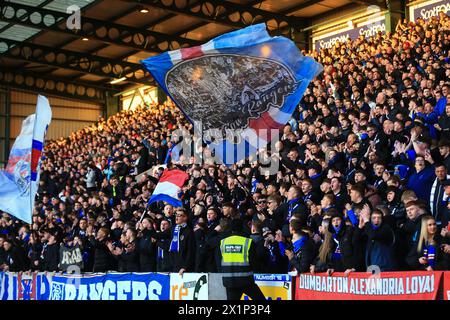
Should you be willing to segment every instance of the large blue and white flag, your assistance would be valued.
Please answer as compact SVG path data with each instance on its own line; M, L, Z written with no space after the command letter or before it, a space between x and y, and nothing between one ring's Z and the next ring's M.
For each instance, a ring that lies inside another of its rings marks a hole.
M202 135L203 139L214 151L216 159L225 164L232 164L253 154L260 148L265 147L271 139L271 130L281 129L291 117L310 81L322 71L323 67L312 58L303 56L294 43L285 37L272 37L267 33L265 24L259 24L219 36L200 46L167 52L147 59L141 62L163 89L171 98L194 126L194 130Z
M5 170L0 171L0 210L8 213L30 224L32 221L32 215L35 197L38 187L41 155L43 150L45 135L51 120L52 114L50 106L46 97L39 95L36 109L36 113L29 116L23 121L21 131L14 144L11 150L7 166Z

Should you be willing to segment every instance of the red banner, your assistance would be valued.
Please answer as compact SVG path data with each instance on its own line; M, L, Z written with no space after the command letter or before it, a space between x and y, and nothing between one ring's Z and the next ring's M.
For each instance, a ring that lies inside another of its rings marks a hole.
M450 300L450 271L445 271L447 272L443 272L443 278L444 276L443 285L443 299L446 300Z
M443 272L410 271L412 272L386 272L373 275L369 273L352 273L346 278L343 273L334 273L331 277L324 274L301 274L296 278L295 300L436 300L442 273Z

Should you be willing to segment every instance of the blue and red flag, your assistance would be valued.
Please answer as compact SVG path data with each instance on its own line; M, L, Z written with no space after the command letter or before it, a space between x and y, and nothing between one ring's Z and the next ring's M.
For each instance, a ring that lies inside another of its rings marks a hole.
M163 173L150 199L149 200L148 204L158 201L164 201L176 207L181 207L182 203L180 195L181 195L181 189L184 184L189 177L187 173L183 171L177 169L173 170L168 170L166 169Z
M271 37L267 32L264 24L258 24L219 36L200 46L167 52L141 61L144 66L185 115L190 122L194 124L194 130L202 135L204 141L214 150L216 161L226 164L232 164L247 157L266 145L271 139L271 129L280 130L291 117L310 81L322 71L323 67L312 58L303 56L294 43L285 37Z
M36 108L36 113L27 117L23 122L21 131L14 144L11 150L7 166L4 170L0 171L0 210L8 213L28 223L31 223L35 197L38 187L39 177L40 161L44 145L45 135L51 120L52 113L48 100L43 96L39 95Z

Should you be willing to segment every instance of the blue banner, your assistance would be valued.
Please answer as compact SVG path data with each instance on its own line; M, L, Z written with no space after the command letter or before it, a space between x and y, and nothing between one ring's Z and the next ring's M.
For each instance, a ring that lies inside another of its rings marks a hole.
M170 277L168 274L148 273L134 274L128 274L112 273L114 274L90 275L78 276L74 275L68 276L54 276L52 282L50 300L169 300L170 282Z
M358 27L348 30L334 33L330 35L315 40L314 45L315 50L319 51L322 49L329 49L333 47L337 42L342 43L346 42L349 39L354 40L363 35L366 38L376 36L378 32L386 33L386 28L385 19L372 23Z
M420 18L424 20L428 20L433 17L437 17L441 11L448 15L450 11L450 0L441 0L439 1L435 1L423 3L417 5L413 5L410 10L410 21L416 21Z
M39 274L33 273L32 274L18 273L0 272L0 300L48 300L50 296L51 280L52 276L50 274L40 273Z

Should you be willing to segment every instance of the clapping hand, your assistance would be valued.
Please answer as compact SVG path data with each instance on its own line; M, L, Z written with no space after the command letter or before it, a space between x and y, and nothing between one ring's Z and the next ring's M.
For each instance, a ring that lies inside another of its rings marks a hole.
M289 260L291 260L294 256L294 255L293 251L289 250L287 250L286 248L285 253Z
M363 207L363 208L360 213L360 216L362 220L366 223L369 221L370 221L370 216L371 212L370 208L368 204L365 204Z

